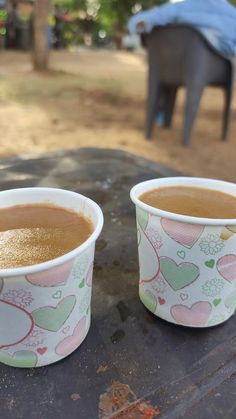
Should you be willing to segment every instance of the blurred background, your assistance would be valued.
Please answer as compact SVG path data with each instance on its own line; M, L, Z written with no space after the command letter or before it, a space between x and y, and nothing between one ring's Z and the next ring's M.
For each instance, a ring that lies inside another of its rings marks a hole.
M0 0L0 156L47 151L64 148L74 148L92 146L124 149L167 165L186 174L222 178L236 181L235 158L236 160L235 141L236 126L234 101L229 139L225 144L220 141L220 120L224 97L214 89L207 89L202 101L200 113L195 127L190 147L186 149L181 148L181 134L183 117L184 89L179 92L172 131L166 130L156 125L152 142L147 142L144 137L147 67L146 52L142 47L139 35L131 35L127 30L128 19L137 12L166 2L155 0L6 0ZM236 0L230 2L236 5Z
M127 31L127 22L131 15L141 10L149 9L150 7L164 3L166 1L150 0L142 0L137 2L133 0L53 0L45 2L42 2L40 7L43 15L44 9L48 8L48 38L49 46L56 49L65 48L82 45L89 47L101 47L133 50L140 45L138 36L129 35ZM33 30L32 23L34 11L34 0L0 0L0 6L1 10L0 19L1 48L11 48L23 50L31 49L32 43Z

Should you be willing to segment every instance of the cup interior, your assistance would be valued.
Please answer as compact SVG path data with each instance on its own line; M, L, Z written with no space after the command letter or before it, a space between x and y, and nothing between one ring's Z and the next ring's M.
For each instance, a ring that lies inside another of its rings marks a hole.
M164 218L168 218L173 220L197 224L212 225L236 225L236 219L219 219L201 218L177 214L170 212L164 211L146 204L139 199L140 196L145 193L157 188L166 187L180 186L197 187L215 190L236 196L236 184L228 182L218 180L203 178L179 177L172 177L166 178L154 179L140 183L134 186L131 190L130 195L131 199L135 205L144 210L150 213Z
M102 230L103 222L103 215L99 206L92 200L76 192L53 188L23 188L21 189L9 190L0 192L0 208L5 208L17 205L41 204L48 205L52 204L63 208L64 209L72 210L83 215L91 221L94 228L93 232L89 238L77 248L66 254L55 259L35 265L10 269L0 269L0 277L23 275L48 269L66 262L82 252L93 243L94 243Z

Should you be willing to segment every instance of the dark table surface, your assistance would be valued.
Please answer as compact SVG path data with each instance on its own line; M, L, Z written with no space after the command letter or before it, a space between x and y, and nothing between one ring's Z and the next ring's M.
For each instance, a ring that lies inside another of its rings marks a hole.
M92 308L92 326L86 339L79 349L70 356L57 364L37 369L17 369L0 364L0 419L79 419L114 418L151 419L155 417L169 419L180 418L203 419L236 419L236 341L235 318L220 326L208 329L196 330L173 325L159 319L146 310L138 298L138 266L134 207L129 198L129 190L135 183L156 177L171 176L174 172L164 167L121 151L94 149L84 149L76 151L65 151L29 157L11 158L0 161L0 190L22 187L43 186L58 187L78 191L99 203L104 211L105 221L104 230L97 243L95 262Z

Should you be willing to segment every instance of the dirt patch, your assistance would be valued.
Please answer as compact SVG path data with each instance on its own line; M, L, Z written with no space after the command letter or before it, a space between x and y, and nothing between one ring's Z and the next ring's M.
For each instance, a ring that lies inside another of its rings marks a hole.
M184 98L184 91L179 92L172 130L166 130L158 126L155 127L152 142L144 139L145 115L146 62L144 54L119 53L104 51L87 51L80 50L72 52L56 52L51 55L51 71L42 75L32 72L30 55L3 51L0 56L0 125L1 129L0 144L0 156L15 155L22 153L43 152L66 148L95 147L120 148L169 166L185 174L210 177L236 181L235 161L236 157L235 143L236 123L235 119L236 103L234 102L229 140L225 142L220 141L223 100L223 96L220 90L206 89L189 149L182 149L181 144Z
M111 418L116 419L154 419L160 414L160 410L157 408L152 406L150 403L143 400L137 400L136 396L128 384L124 384L116 381L114 381L105 393L101 394L99 404L99 419L107 419Z

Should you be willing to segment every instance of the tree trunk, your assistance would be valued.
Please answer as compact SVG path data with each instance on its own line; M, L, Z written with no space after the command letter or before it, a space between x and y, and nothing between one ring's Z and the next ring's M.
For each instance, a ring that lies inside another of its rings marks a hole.
M122 40L124 33L124 29L123 24L122 24L119 22L117 22L115 26L114 42L117 50L121 50L122 48Z
M47 70L48 66L49 52L48 25L48 16L50 8L50 4L51 0L35 0L34 13L34 20L33 24L34 28L34 42L33 57L34 69L40 71Z

